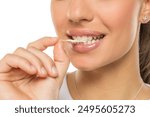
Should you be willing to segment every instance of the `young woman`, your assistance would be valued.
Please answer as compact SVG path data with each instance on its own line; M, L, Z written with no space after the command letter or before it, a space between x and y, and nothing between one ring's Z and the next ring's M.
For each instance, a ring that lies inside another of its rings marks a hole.
M150 24L148 23L150 19L150 0L51 0L51 8L52 18L58 37L56 38L45 37L29 44L26 48L17 48L15 52L11 54L7 54L0 62L0 98L3 99L89 99L112 100L145 100L150 99L150 88L148 84L150 81ZM50 46L54 46L54 60L43 52L41 52ZM77 71L72 73L66 73L70 62L77 68Z

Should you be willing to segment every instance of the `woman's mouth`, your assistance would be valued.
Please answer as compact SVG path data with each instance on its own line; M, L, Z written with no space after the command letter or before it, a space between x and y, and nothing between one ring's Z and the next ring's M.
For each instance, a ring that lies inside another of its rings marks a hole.
M71 30L73 31L68 31L67 35L69 39L63 41L65 41L70 42L72 45L72 49L77 52L82 53L86 53L91 51L95 49L100 46L102 41L105 37L106 35L105 33L101 33L96 31L82 30L83 31L79 30Z

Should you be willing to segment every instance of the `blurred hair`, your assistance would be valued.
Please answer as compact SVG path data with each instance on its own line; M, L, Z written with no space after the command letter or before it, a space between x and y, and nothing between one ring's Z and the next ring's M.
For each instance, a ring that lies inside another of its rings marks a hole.
M150 22L149 22L145 24L141 24L140 30L140 34L139 47L140 47L139 49L140 65L140 70L141 76L144 82L150 84Z

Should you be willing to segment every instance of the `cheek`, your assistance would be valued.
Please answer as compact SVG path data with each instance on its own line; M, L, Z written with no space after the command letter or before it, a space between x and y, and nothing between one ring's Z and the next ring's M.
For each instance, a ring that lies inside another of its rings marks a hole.
M64 31L66 24L65 25L66 17L67 7L67 3L65 2L55 1L51 3L51 13L52 19L56 32L59 37L62 37L64 33Z
M140 3L136 1L139 1L137 0L129 0L131 1L125 0L115 0L117 1L112 1L112 2L107 4L108 7L103 7L107 5L100 4L104 6L100 6L99 10L97 9L99 8L94 9L97 11L100 11L101 12L97 12L97 16L101 16L98 18L101 18L108 28L115 27L120 27L120 29L122 25L131 25L131 21L132 23L137 21L138 14L140 7Z
M70 58L70 59L74 66L80 69L90 70L91 69L95 69L103 66L109 64L118 59L126 53L131 47L135 39L135 34L136 36L138 13L139 5L136 4L137 0L116 0L116 2L113 1L115 0L112 0L114 3L107 4L106 8L106 4L102 4L96 7L97 6L91 8L94 12L96 18L91 26L91 27L94 25L96 29L100 29L99 25L98 24L102 22L109 31L109 35L105 41L103 45L94 52L90 54L85 55L87 54L80 55L71 51L70 47L66 46L64 47ZM60 5L56 4L58 5L54 5L52 14L53 20L58 36L62 36L60 35L63 34L63 28L64 30L66 26L67 27L66 17L67 5Z
M140 6L140 4L138 4L137 0L130 0L130 2L127 0L123 0L125 1L120 0L120 3L119 1L115 2L108 6L109 9L107 9L103 7L102 7L101 11L104 11L100 13L101 15L101 17L104 23L111 33L112 32L118 32L119 34L123 32L123 33L125 32L129 34L133 34L135 32L135 28L137 27L138 22L138 18Z
M96 68L104 66L113 62L120 59L123 56L130 50L133 44L136 37L136 35L138 24L138 14L140 7L140 5L137 5L135 4L136 2L132 0L132 2L127 2L127 1L121 4L122 3L115 4L108 7L109 9L102 7L100 9L101 12L96 14L97 18L97 21L95 22L99 22L99 19L101 19L105 25L109 30L109 34L105 41L104 40L104 44L100 47L93 53L90 55L86 55L82 56L73 54L71 56L72 63L77 67L83 69L89 70L90 69L96 69ZM99 9L95 10L98 11L98 10Z
M106 41L104 48L103 46L103 52L104 52L108 52L109 49L109 55L108 53L107 58L103 59L105 60L108 58L116 59L123 55L123 54L127 53L128 50L131 49L132 46L136 37L137 30L138 24L138 17L140 8L140 4L138 4L137 0L131 0L130 2L125 0L123 1L120 0L120 1L121 2L117 1L119 3L114 3L114 5L110 4L112 5L108 6L109 9L102 7L101 11L104 11L98 14L102 14L100 15L99 15L107 28L108 28L109 32L108 40L104 40ZM102 53L104 54L106 53Z

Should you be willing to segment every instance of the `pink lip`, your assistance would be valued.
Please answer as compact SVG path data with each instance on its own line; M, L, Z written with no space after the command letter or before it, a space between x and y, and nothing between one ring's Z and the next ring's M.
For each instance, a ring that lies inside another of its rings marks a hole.
M72 49L77 52L80 53L86 53L96 49L97 48L103 43L103 39L99 39L101 40L97 40L95 43L87 44L80 43L74 44L72 44ZM104 33L97 31L86 29L71 29L73 30L68 30L67 33L68 38L72 39L72 36L100 36L98 35L104 34L106 37L106 33Z
M67 36L98 36L102 34L105 34L106 36L106 33L104 33L97 31L86 29L70 29L72 30L67 30L66 34L67 32Z
M74 44L73 46L73 50L79 53L86 53L91 51L95 49L99 46L100 46L100 44L102 40L98 41L96 41L96 42L92 44L88 44L84 45L83 43L79 44Z

